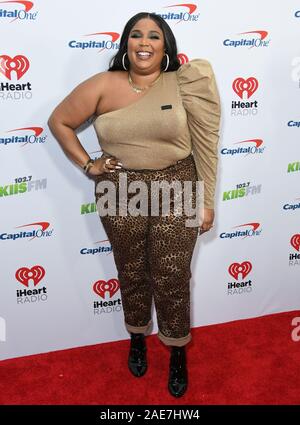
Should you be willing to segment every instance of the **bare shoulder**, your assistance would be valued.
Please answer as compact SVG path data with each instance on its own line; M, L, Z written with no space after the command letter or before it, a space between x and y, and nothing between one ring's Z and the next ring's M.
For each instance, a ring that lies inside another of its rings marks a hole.
M100 84L107 87L112 84L117 84L120 82L124 81L125 73L126 72L120 71L106 71L97 74L93 77L91 78L95 78L95 82L96 81Z
M105 72L100 72L91 76L80 83L78 87L83 86L86 88L90 88L93 89L106 85L110 80L110 72L108 71L103 71Z
M90 91L94 91L101 95L111 87L119 82L124 80L124 72L120 71L105 71L93 75L84 81L78 86Z

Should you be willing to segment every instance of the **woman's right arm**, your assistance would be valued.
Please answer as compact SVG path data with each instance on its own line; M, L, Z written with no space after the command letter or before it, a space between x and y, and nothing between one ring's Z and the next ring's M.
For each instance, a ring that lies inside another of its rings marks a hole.
M107 73L99 73L78 85L54 110L49 118L48 123L50 129L66 154L69 158L82 168L90 158L88 154L80 142L75 132L75 130L94 114L96 111L98 103L104 90L104 86L109 78ZM88 172L93 175L101 174L109 169L114 169L118 161L113 159L106 166L104 170L105 158L98 158Z

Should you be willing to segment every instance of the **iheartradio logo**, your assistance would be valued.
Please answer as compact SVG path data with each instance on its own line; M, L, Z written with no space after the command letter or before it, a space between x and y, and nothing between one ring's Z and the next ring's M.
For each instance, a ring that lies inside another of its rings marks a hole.
M13 58L7 55L1 55L0 58L0 73L4 75L7 79L11 80L12 78L12 72L15 72L18 81L28 70L30 65L29 60L23 55L18 55L14 57Z
M228 270L231 276L238 280L238 277L240 273L243 279L249 274L252 269L252 265L249 261L245 261L241 263L233 263L229 266Z
M185 63L189 62L188 56L187 55L183 53L179 53L177 56L178 59L181 65L185 64Z
M233 82L232 87L235 92L242 100L245 99L249 99L254 93L257 90L258 86L258 81L257 79L253 77L249 77L249 78L245 80L244 78L238 77Z
M108 281L102 280L100 280L94 283L93 288L94 292L102 298L105 299L105 295L108 291L109 297L110 298L112 298L119 289L119 283L118 279L109 279Z
M299 252L300 250L300 234L297 234L293 235L290 241L291 244L295 250Z
M27 287L29 287L29 279L33 280L34 284L34 286L37 286L40 281L44 278L45 274L45 270L42 266L38 265L35 265L30 269L26 267L23 267L17 270L15 274L16 279L22 284Z

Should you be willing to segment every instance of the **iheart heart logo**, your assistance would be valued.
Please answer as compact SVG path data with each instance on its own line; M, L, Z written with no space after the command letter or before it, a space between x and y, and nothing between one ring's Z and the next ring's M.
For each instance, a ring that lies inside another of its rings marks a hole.
M24 267L21 268L16 271L15 276L18 281L22 284L28 287L29 285L29 279L32 279L34 283L34 287L35 286L42 280L45 275L45 270L42 266L38 265L34 265L31 269Z
M177 56L178 59L181 65L187 63L189 60L187 55L183 53L179 53Z
M4 76L10 80L11 80L11 77L12 71L15 71L18 80L26 73L29 68L29 61L26 57L22 55L18 55L13 58L10 57L6 55L1 55L0 58L0 71Z
M107 281L103 280L100 280L94 283L93 288L94 292L102 298L105 299L105 293L108 291L110 299L119 289L119 283L118 279L111 279Z
M297 250L295 251L300 251L300 234L297 234L293 235L290 241L291 245Z
M243 95L245 91L247 94L247 98L250 98L257 89L258 87L258 81L255 77L251 77L245 80L244 78L238 77L240 78L236 78L233 82L232 87L236 94L242 99L243 99Z
M241 272L242 275L242 279L244 279L249 273L252 269L252 264L248 261L246 261L242 263L233 263L229 266L228 270L231 276L232 276L237 280L238 280L238 276Z

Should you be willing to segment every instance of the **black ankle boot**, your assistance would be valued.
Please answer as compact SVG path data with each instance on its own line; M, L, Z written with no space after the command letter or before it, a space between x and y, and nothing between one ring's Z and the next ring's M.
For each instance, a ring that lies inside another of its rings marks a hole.
M141 377L146 373L147 369L146 347L144 334L140 333L131 333L131 339L129 355L128 360L128 367L132 374L136 377Z
M172 346L171 349L170 363L169 370L169 374L168 389L172 396L176 397L180 397L186 392L188 383L188 378L186 362L186 356L185 347L176 347Z

